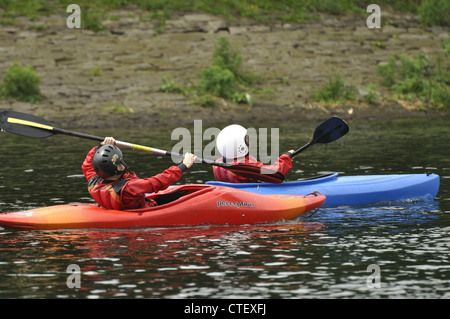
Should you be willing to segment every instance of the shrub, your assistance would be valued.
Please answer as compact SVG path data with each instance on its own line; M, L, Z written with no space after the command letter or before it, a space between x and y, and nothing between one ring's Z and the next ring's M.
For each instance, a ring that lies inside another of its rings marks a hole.
M213 64L220 66L231 71L234 75L238 83L245 85L250 85L256 81L256 77L252 74L243 72L241 68L242 63L243 59L238 50L231 47L226 37L220 37L215 49L213 56Z
M438 58L435 67L432 63L428 56L423 52L414 57L402 55L398 56L392 56L387 64L378 66L378 71L383 77L383 84L389 88L391 92L399 98L410 100L418 99L428 104L432 107L443 108L448 108L450 97L450 91L449 87L450 81L450 73L448 63L445 66L441 56Z
M355 87L350 85L346 85L343 78L340 76L332 76L329 80L316 94L316 100L328 103L335 102L339 101L352 100L356 99L356 95L357 91Z
M163 83L162 85L158 87L158 91L168 93L184 93L184 90L173 80L166 76L164 77L163 78Z
M439 82L428 82L427 85L426 91L428 95L428 99L431 104L436 106L437 104L438 108L446 109L449 107L450 103L450 88L448 82L447 84Z
M248 84L253 82L255 79L252 75L241 72L242 57L237 50L231 47L226 37L220 37L213 53L213 64L207 68L202 70L199 88L203 94L212 94L238 103L242 102L252 105L252 100L250 96L247 92L240 92L238 88L245 89Z
M88 7L87 10L83 11L82 13L82 17L81 21L82 21L84 27L91 30L96 32L101 31L105 28L101 22L101 19L104 14L101 10L92 9Z
M201 76L200 89L204 92L213 94L227 99L231 99L237 88L237 85L235 76L229 69L222 67L218 65L212 65L202 71Z
M418 9L419 19L422 24L431 26L433 25L450 26L450 2L447 0L423 0L421 4Z
M225 37L221 37L215 47L213 55L213 63L208 67L203 69L200 75L200 85L185 89L180 87L177 83L167 77L163 78L163 83L157 90L168 93L180 93L191 97L191 101L199 104L203 106L212 106L214 103L214 96L227 99L237 103L245 103L249 105L253 104L252 98L246 90L248 84L253 82L256 78L252 75L241 72L242 57L237 50L231 47L228 41Z
M391 56L387 64L381 65L378 66L377 71L383 78L382 84L390 88L395 82L395 79L394 79L396 67L396 60L395 56Z
M41 95L39 87L40 77L31 66L20 67L17 62L13 62L12 66L7 69L3 78L0 91L0 95L5 98L10 98L16 100L33 103L41 101Z
M450 39L448 39L443 42L444 51L447 58L450 58Z
M376 85L375 84L371 84L366 90L367 90L367 94L364 97L364 101L370 104L376 104L380 103L380 99L378 95L375 90L376 89Z
M215 45L215 49L213 55L213 64L229 70L235 75L239 75L242 61L242 57L237 50L231 47L226 37L220 37L217 44Z

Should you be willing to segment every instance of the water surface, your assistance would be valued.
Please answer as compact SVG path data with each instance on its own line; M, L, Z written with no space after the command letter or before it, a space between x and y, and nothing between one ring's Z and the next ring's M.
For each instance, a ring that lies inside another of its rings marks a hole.
M297 157L288 179L293 180L326 172L338 172L343 175L354 175L432 172L441 176L440 192L435 200L426 202L386 203L375 206L324 208L310 218L267 225L182 227L178 228L152 228L137 230L88 230L20 231L0 228L0 298L162 298L166 299L203 298L284 298L450 298L450 195L449 191L450 177L449 134L448 119L428 120L424 119L350 123L351 131L347 136L331 144L314 146ZM91 201L81 169L84 156L95 143L59 135L38 141L1 132L2 168L0 172L0 211L6 212L70 202ZM178 142L169 140L173 128L150 129L145 131L111 130L84 132L103 136L112 135L121 140L169 150ZM141 177L158 173L172 164L170 158L124 149L127 164ZM295 125L278 126L267 124L260 127L279 127L281 152L307 144L317 123L302 123ZM197 163L178 183L202 183L213 178L211 167ZM81 270L80 288L68 288L68 265L78 265Z

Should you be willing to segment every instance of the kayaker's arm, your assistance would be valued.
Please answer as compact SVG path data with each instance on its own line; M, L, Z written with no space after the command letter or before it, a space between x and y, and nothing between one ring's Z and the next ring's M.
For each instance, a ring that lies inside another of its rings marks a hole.
M182 171L183 172L189 168L194 164L196 157L196 156L190 153L186 153L182 163L178 166ZM110 144L111 145L115 145L116 143L116 141L114 137L105 137L104 141L100 144L102 145L106 145Z
M159 191L163 190L167 188L171 185L179 180L182 176L183 172L178 166L172 166L163 172L154 176L146 178L138 178L130 180L126 185L123 190L123 201L125 205L127 200L133 200L148 193L155 193Z
M293 150L292 150L280 156L276 161L274 165L262 165L262 162L260 166L259 164L258 166L272 170L279 172L285 175L292 169L292 159L290 155Z
M275 173L283 176L289 172L292 168L292 159L290 155L293 149L285 154L281 155L276 161L274 165L265 165L261 162L257 161L254 157L249 155L244 158L235 159L234 161L228 164L234 165L235 167L239 167L239 165L245 165L253 167L257 170L259 170L259 174L263 175L269 171L273 174ZM244 174L240 176L240 172L235 172L228 170L223 169L222 167L214 166L213 171L216 180L225 182L236 183L241 183L256 182L253 178L248 176ZM215 161L220 162L224 159L220 158Z
M194 155L190 153L186 153L184 158L182 164L179 165L185 165L183 166L187 169L191 167L194 163L197 157ZM182 170L184 173L184 170L179 166Z
M92 163L95 152L97 148L97 146L95 147L93 147L88 153L82 165L83 175L84 173L84 175L88 182L89 181L94 177L98 175L97 174L94 169Z

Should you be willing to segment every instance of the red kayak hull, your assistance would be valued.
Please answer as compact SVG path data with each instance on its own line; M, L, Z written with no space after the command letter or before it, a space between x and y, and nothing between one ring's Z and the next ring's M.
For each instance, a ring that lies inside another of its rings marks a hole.
M305 196L289 195L262 195L231 188L208 185L185 185L172 187L149 197L154 197L176 191L186 191L185 195L166 204L145 209L127 210L120 211L104 209L95 204L77 203L38 208L30 210L11 213L0 214L0 226L9 228L39 230L58 229L113 229L170 226L192 226L206 224L226 224L235 225L267 223L294 219L320 207L325 201L325 195L309 195Z

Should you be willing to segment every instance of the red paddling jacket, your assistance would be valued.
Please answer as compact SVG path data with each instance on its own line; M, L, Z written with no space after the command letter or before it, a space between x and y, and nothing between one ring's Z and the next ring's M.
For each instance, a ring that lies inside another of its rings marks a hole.
M88 182L88 190L93 199L101 206L108 209L114 209L119 210L151 207L157 205L156 202L147 200L145 194L148 193L154 193L167 188L182 177L182 173L186 170L186 166L182 164L168 168L164 172L152 177L140 179L132 172L126 172L121 179L114 181L105 180L98 176L94 169L92 164L94 155L97 147L93 147L87 155L82 165L83 172Z
M265 165L261 162L257 161L252 155L248 155L243 158L236 159L228 164L235 164L242 163L249 164L274 170L279 172L284 175L288 173L292 168L292 158L288 154L284 154L279 157L274 165ZM218 166L213 166L213 172L215 177L217 181L227 182L234 183L245 183L254 182L252 179L245 177L240 176L226 169L222 168ZM218 162L223 162L223 158L220 158L215 161Z

